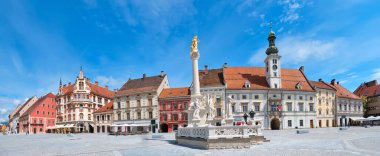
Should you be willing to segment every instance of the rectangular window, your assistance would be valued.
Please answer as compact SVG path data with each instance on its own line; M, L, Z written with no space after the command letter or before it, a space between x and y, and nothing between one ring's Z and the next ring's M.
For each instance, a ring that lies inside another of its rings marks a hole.
M255 110L256 112L260 111L260 103L256 103L254 104Z
M235 113L235 105L233 103L231 107L233 113L234 111Z
M326 120L326 127L329 127L329 120Z
M247 99L247 95L242 95L242 99Z
M164 121L167 121L167 115L165 114L162 115Z
M303 127L303 120L300 120L300 126Z
M288 100L291 100L291 96L289 94L287 97Z
M292 127L292 120L288 120L288 127Z
M303 96L299 96L299 100L303 100Z
M120 109L121 107L121 103L119 102L117 102L117 109Z
M177 109L177 104L175 103L173 103L173 108L176 109Z
M222 112L221 108L216 108L217 114L217 116L222 116Z
M288 112L292 111L292 103L288 103L286 104L287 106L287 111L290 111Z
M152 106L153 102L152 104L152 99L149 99L148 102L148 106Z
M184 109L187 109L188 102L184 102Z
M173 119L174 121L178 121L178 114L173 114Z
M311 96L309 98L311 102L313 99L313 97Z
M141 114L141 112L138 112L137 115L138 119L142 119Z
M259 99L259 95L254 95L254 99Z
M314 104L313 103L309 103L309 111L314 111L314 106L313 108Z
M304 111L303 104L304 103L300 103L298 104L299 106L299 111Z
M149 112L149 119L153 119L153 115L152 112Z
M130 113L127 113L127 120L130 120Z
M248 103L242 103L242 111L244 112L248 112Z

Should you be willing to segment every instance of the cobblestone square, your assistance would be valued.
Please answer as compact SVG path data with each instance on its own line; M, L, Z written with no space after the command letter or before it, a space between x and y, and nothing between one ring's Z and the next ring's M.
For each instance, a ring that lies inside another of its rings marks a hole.
M378 148L380 144L380 127L362 128L364 127L352 127L347 130L341 131L337 128L310 129L309 133L301 134L296 134L296 130L263 131L264 135L271 142L266 142L260 145L255 145L248 149L209 150L196 149L180 146L174 144L175 139L174 133L164 134L164 139L158 140L152 139L151 135L114 136L103 134L72 134L74 135L56 134L24 135L25 134L0 136L0 155L10 155L14 156L29 155L95 155L103 156L120 155L235 155L319 155L340 155L344 156L357 155L365 156L366 155L380 155Z

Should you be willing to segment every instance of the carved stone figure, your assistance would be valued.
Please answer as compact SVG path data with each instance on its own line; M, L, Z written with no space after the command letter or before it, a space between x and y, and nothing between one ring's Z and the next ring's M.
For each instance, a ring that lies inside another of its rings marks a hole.
M194 110L193 117L193 119L200 119L200 115L199 115L201 107L200 106L200 102L198 98L194 98L194 101L192 102L192 106Z
M207 96L207 111L209 116L207 116L211 118L215 117L215 113L216 109L214 108L213 103L214 103L212 97L208 95Z

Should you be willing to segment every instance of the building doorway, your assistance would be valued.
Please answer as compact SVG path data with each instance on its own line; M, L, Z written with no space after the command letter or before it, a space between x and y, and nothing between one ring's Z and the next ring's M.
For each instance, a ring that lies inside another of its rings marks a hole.
M33 128L33 133L36 134L37 133L37 129L35 128Z
M90 123L89 126L89 133L94 133L94 128Z
M271 120L271 130L279 130L280 128L280 122L278 118L275 118Z
M175 130L178 130L178 124L173 124L173 129L172 127L173 131Z
M322 120L319 120L319 128L323 127L322 126Z
M168 132L168 124L164 123L160 125L161 132L166 133Z
M310 120L310 128L314 128L314 124L313 120ZM321 121L319 121L320 123L320 127L321 125Z

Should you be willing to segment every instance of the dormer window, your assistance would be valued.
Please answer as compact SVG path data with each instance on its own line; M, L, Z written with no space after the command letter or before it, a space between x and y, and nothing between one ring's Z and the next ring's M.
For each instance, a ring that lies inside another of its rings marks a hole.
M245 89L246 88L250 88L250 83L247 79L245 83L244 84Z
M298 82L296 85L296 89L302 89L301 82Z

